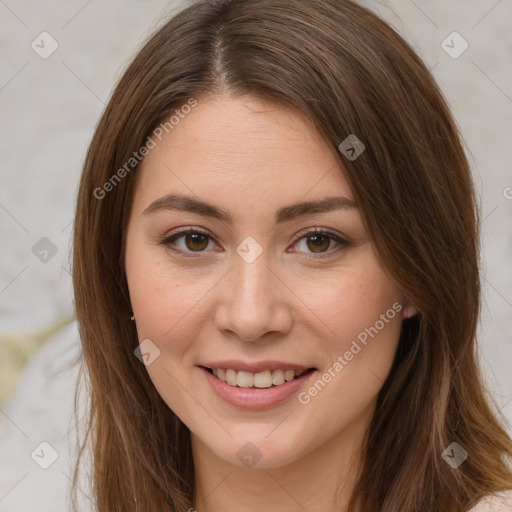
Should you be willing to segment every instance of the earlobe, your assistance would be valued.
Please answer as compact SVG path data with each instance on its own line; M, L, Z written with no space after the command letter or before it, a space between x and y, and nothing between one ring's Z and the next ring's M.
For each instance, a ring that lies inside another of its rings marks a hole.
M406 318L410 318L418 314L418 310L411 304L407 301L406 300L405 305L403 312L403 318L406 319Z

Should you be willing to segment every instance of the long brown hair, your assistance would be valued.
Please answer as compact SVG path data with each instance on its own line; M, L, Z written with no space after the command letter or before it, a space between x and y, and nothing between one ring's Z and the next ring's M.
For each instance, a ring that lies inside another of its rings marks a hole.
M476 331L480 306L478 209L468 163L457 129L437 85L421 60L397 33L370 11L349 0L205 0L194 3L171 19L149 39L122 76L97 127L85 161L76 206L73 277L76 312L90 392L90 417L83 445L91 443L94 501L99 512L173 510L184 511L193 505L194 477L189 430L158 395L143 365L133 356L138 340L131 312L124 266L124 237L138 169L137 161L125 166L163 119L192 98L199 101L207 95L227 92L234 97L249 94L302 112L334 150L351 133L365 143L365 152L353 161L337 152L381 264L420 313L404 321L395 360L379 395L377 408L365 440L361 474L352 496L351 510L390 512L466 511L485 495L512 487L512 476L505 459L512 456L512 442L496 417L477 364ZM443 451L456 441L469 455L457 469L443 461Z

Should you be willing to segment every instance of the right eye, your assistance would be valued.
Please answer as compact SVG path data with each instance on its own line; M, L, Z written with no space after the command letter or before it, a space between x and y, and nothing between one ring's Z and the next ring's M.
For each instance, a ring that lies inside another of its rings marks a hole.
M187 228L170 235L161 240L159 244L163 245L173 251L187 257L191 255L191 253L200 253L205 252L211 242L215 245L210 235L205 232L194 229Z

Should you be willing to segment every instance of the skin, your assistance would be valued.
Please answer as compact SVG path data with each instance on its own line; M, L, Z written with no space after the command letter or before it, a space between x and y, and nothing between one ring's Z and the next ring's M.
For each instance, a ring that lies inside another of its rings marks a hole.
M354 200L336 153L317 134L299 113L247 96L235 100L226 96L197 98L199 104L150 151L140 170L127 230L126 267L130 296L140 341L149 339L161 353L146 368L160 395L191 431L196 478L195 508L200 512L273 510L310 512L336 510L345 507L354 484L363 436L375 410L376 397L390 369L396 349L402 320L417 312L377 262L376 253L357 208L304 215L279 224L273 222L277 208L336 195ZM216 395L197 364L227 358L247 361L276 360L317 368L311 385L343 355L362 331L374 324L396 302L403 307L308 404L301 404L295 395L281 405L255 412L230 405ZM173 210L160 210L143 214L150 204L169 193L188 195L229 211L233 217L232 224L196 213ZM352 242L345 248L332 239L320 238L320 248L311 243L314 232L295 241L296 235L316 227L324 228ZM186 226L206 232L211 238L189 240L185 235L169 244L182 254L160 244L161 239ZM255 239L263 251L260 256L249 264L235 250L248 235ZM256 465L248 468L236 454L250 441L262 456Z

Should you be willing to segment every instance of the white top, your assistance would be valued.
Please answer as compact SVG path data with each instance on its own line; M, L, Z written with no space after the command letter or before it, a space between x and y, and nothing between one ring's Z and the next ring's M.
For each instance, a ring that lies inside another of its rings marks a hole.
M491 496L488 496L482 500L474 507L469 512L512 512L512 490L508 490Z

